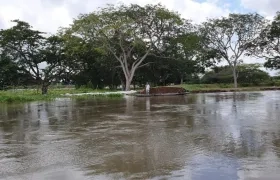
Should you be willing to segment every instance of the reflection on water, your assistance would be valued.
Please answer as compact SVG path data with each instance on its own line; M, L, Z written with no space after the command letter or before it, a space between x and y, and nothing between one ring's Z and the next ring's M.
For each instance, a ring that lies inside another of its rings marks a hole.
M173 97L127 97L117 100L81 100L59 99L53 102L40 102L12 105L0 105L0 179L10 180L15 179L53 180L104 179L192 179L197 180L208 179L212 180L221 179L234 180L238 179L280 177L280 92L275 92L201 94Z

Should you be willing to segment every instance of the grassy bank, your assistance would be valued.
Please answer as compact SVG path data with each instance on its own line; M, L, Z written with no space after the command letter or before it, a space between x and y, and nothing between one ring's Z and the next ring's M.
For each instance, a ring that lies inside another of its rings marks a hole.
M177 86L182 87L192 93L197 93L216 92L225 92L242 91L255 91L274 90L280 90L280 87L269 87L261 86L243 87L233 88L233 84L182 84L184 85L179 85Z
M82 99L101 98L118 98L123 97L123 94L98 94L90 95L88 94L76 96L65 96L65 94L69 94L90 93L101 93L108 92L108 90L102 90L82 89L69 89L63 88L65 89L50 89L47 95L42 95L40 91L34 90L18 90L0 91L0 103L8 103L19 102L40 101L49 101L53 100L57 98L67 97L75 99Z
M69 88L50 88L47 95L41 95L41 92L34 89L30 89L28 90L24 89L16 90L0 91L0 103L26 102L33 101L50 101L56 98L61 98L66 97L76 99L81 99L86 100L84 99L101 98L120 98L124 95L119 93L111 94L105 92L111 92L113 91L105 90L79 89ZM224 92L241 91L253 91L274 90L280 90L280 86L276 87L241 87L234 89L232 84L182 84L175 87L182 87L192 93ZM81 94L82 93L104 93L102 94ZM73 95L78 94L80 95Z

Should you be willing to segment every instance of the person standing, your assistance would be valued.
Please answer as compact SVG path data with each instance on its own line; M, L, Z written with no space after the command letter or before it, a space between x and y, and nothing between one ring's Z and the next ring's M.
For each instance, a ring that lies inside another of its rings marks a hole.
M150 86L148 82L146 85L146 94L149 94L150 90Z

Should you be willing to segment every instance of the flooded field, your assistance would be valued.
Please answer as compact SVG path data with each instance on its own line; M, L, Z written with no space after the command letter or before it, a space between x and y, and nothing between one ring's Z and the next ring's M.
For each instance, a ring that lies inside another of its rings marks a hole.
M280 179L280 91L259 92L222 93L210 94L192 94L184 96L156 97L126 97L122 99L84 100L58 99L52 102L37 102L22 104L0 104L0 180L77 180L98 179L102 180L113 179L171 179L210 180L225 179L229 180L246 179Z

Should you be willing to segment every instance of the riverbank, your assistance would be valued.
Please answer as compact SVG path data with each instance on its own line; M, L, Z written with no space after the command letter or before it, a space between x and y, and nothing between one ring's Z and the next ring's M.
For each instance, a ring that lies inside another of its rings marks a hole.
M136 91L115 91L103 90L81 89L64 88L62 89L50 89L47 95L42 95L41 92L34 89L24 89L16 90L0 91L0 103L7 103L20 102L41 101L49 101L53 100L57 98L69 97L75 99L80 99L101 98L120 98L124 96L124 94L134 93Z
M50 101L59 98L67 97L75 99L80 99L103 98L122 98L124 95L137 93L136 91L121 91L99 90L85 89L63 88L54 88L49 90L49 92L47 95L43 95L38 91L34 89L19 89L4 91L0 91L0 103L12 103L36 101ZM232 84L182 84L184 85L171 86L166 87L178 87L184 88L187 92L192 93L206 93L227 92L250 91L257 91L276 90L280 90L280 87L241 87L234 89ZM157 87L163 90L167 88L165 87ZM142 90L137 92L139 93L145 93ZM171 93L166 91L165 91L162 93ZM155 92L160 94L163 92Z
M175 87L181 87L185 89L191 93L208 93L227 92L231 92L250 91L261 91L276 90L280 90L280 88L279 86L263 87L251 86L253 87L243 87L233 88L233 85L231 84L182 84L184 85L179 85Z

